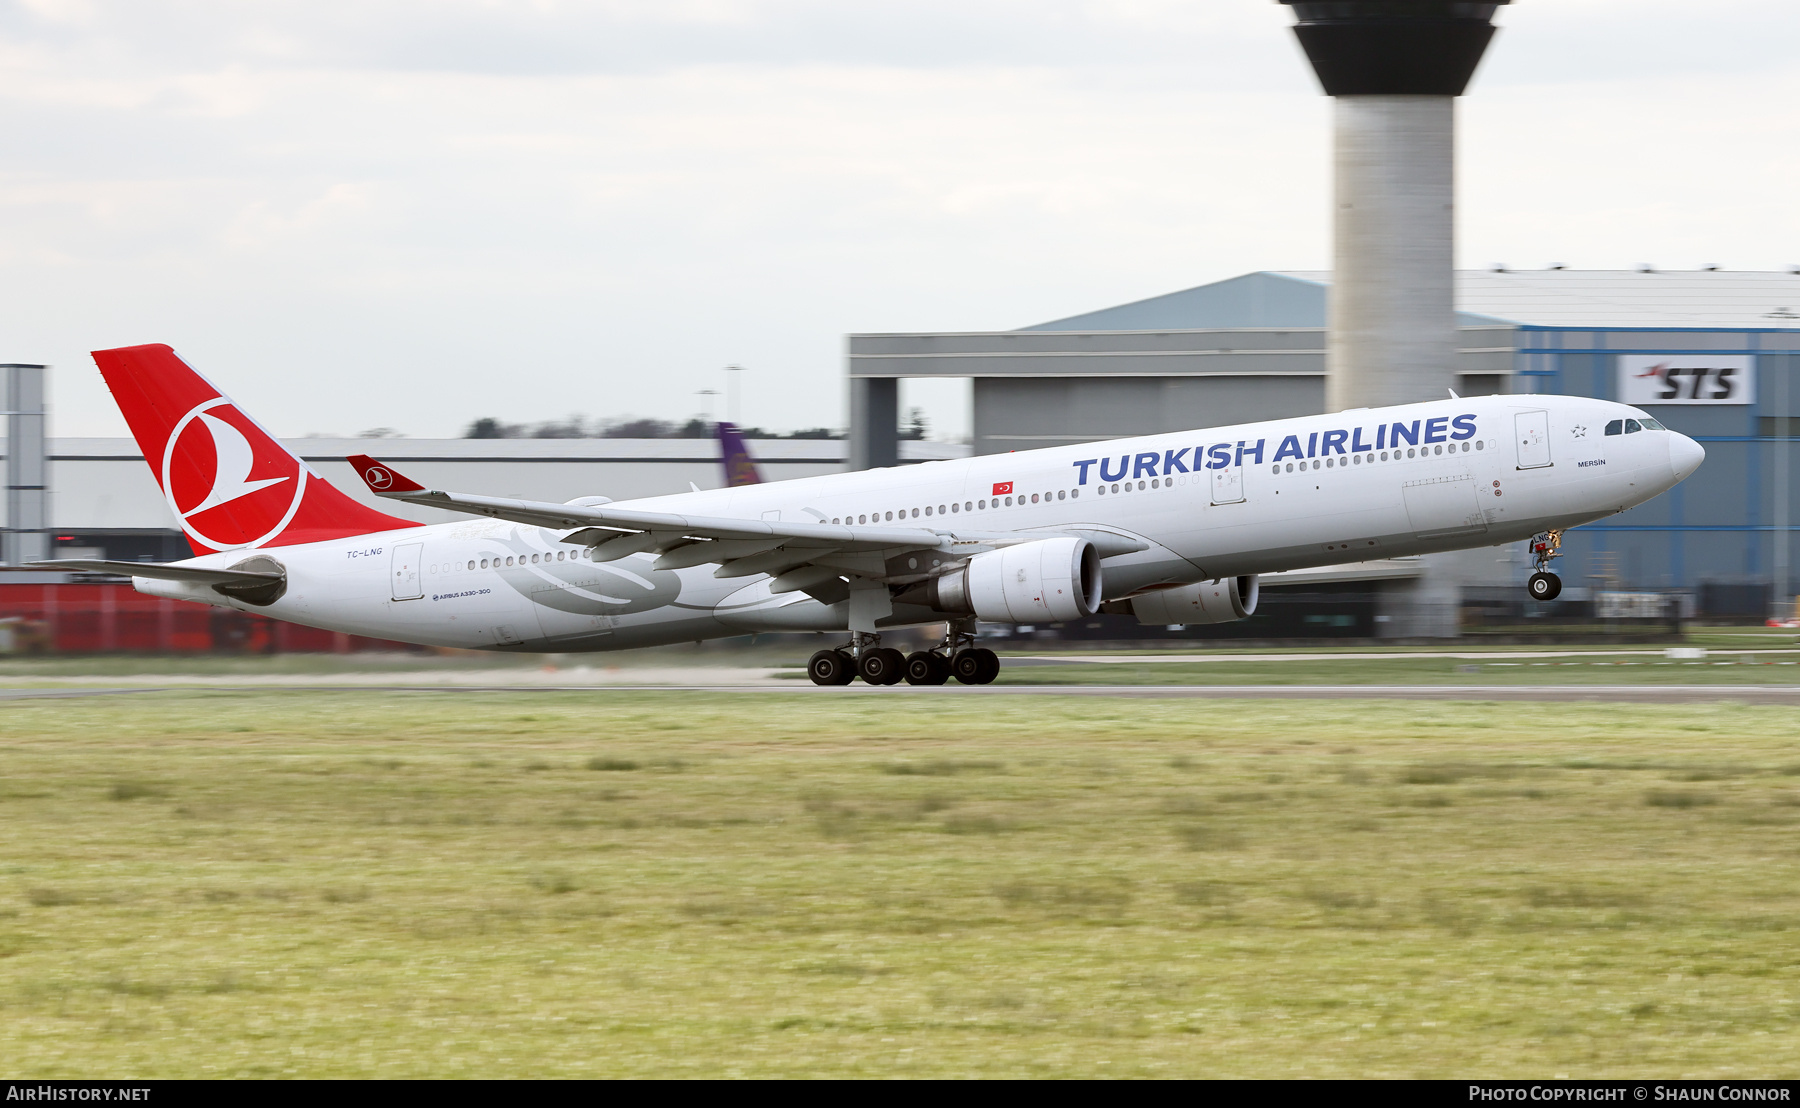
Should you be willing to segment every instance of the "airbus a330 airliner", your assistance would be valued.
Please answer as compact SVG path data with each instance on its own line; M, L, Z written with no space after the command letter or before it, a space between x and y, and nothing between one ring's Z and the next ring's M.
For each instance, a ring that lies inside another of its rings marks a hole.
M319 628L430 645L510 651L602 651L769 631L845 632L846 645L813 654L808 673L816 684L991 683L1000 662L973 641L976 622L1051 623L1117 611L1149 624L1208 624L1252 615L1261 573L1530 540L1536 563L1530 594L1551 600L1561 587L1547 567L1563 530L1626 510L1675 486L1703 462L1701 445L1624 404L1566 396L1501 396L1435 401L616 502L597 495L557 504L430 490L373 457L349 458L375 496L469 514L470 520L424 526L371 509L323 480L165 345L97 351L94 356L176 517L200 556L168 565L71 559L42 565L126 574L140 592L258 613ZM947 628L941 645L906 656L879 643L883 630L938 623Z

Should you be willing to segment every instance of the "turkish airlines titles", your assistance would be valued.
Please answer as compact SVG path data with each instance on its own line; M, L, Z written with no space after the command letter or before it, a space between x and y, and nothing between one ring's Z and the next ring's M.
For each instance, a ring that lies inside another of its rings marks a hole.
M1311 432L1303 445L1298 435L1284 436L1271 461L1320 457L1470 439L1477 433L1474 413L1419 420L1378 424L1373 430L1373 441L1365 441L1365 426ZM1071 463L1078 470L1078 485L1088 485L1089 468L1098 467L1100 481L1113 481L1228 468L1242 465L1246 458L1263 465L1267 439L1181 449L1120 455L1117 474L1111 471L1112 458L1085 459ZM1190 469L1188 456L1191 450L1193 455Z

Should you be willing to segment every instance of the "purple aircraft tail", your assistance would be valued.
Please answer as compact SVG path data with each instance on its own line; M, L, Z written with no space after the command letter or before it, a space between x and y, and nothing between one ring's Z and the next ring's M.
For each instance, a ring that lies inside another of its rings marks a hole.
M721 448L721 455L727 487L736 487L763 483L756 463L749 453L745 439L732 423L721 421L716 425Z

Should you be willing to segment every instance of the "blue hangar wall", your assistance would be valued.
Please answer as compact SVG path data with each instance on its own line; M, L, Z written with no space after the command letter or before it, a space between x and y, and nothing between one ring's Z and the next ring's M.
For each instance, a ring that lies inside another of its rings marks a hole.
M1794 450L1793 433L1800 428L1800 391L1793 378L1800 369L1800 333L1787 329L1629 328L1568 328L1524 325L1519 328L1513 392L1588 396L1634 403L1670 428L1692 436L1707 448L1707 460L1693 476L1669 493L1622 514L1568 533L1561 570L1569 584L1598 584L1603 576L1637 587L1693 587L1707 582L1777 584L1782 565L1792 565L1793 531L1800 526L1800 453ZM1659 404L1621 393L1621 367L1641 358L1680 364L1743 362L1752 368L1753 399L1746 403ZM1790 594L1797 582L1787 574Z

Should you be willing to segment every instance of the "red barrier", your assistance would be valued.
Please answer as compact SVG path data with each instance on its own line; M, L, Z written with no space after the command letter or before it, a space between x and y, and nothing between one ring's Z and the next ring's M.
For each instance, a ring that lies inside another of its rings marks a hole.
M123 583L67 583L63 584L0 584L0 619L24 620L17 638L21 650L40 649L56 653L310 653L405 649L404 644L301 626L232 610L144 595Z

